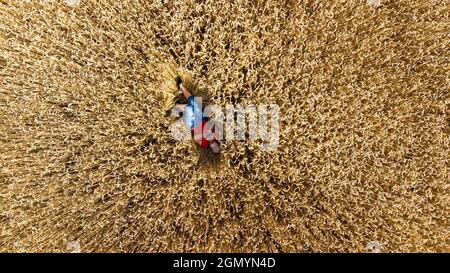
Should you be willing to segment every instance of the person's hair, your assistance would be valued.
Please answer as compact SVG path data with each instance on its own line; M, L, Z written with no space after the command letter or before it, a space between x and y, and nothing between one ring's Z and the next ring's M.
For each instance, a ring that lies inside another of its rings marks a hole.
M211 141L210 140L210 144L211 150L215 153L219 153L220 151L220 147L217 141L215 140Z

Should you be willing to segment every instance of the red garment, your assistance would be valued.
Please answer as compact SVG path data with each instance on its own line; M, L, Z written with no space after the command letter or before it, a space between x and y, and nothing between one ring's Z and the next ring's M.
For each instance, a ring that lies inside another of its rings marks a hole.
M209 141L205 138L206 128L205 129L206 122L204 119L203 121L193 128L192 131L194 135L194 141L198 143L201 147L206 148L209 146ZM195 136L197 135L201 135L201 140L197 140Z

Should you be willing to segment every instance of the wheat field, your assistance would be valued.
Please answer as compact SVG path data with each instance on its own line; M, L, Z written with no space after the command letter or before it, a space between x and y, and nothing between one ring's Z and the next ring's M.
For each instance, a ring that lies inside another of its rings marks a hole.
M75 244L81 252L449 252L449 111L450 1L391 1L379 0L359 1L219 0L215 1L73 0L0 0L0 252L69 252ZM193 93L216 105L237 104L276 104L280 106L280 139L278 147L271 152L261 150L257 141L221 141L221 156L213 157L190 141L174 141L168 129L175 119L169 111L179 93L173 78L180 74Z

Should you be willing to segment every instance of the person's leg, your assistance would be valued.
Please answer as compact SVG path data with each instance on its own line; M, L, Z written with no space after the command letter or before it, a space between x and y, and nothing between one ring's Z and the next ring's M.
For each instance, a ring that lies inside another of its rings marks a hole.
M176 82L177 84L181 90L184 96L187 100L187 105L184 112L183 117L189 120L192 120L192 124L191 128L197 127L196 126L200 123L201 123L203 119L203 115L201 103L201 98L195 98L192 94L183 84L181 78L177 75Z
M175 108L181 111L181 112L184 111L184 110L186 106L186 104L175 104Z
M176 84L181 90L185 98L187 99L192 96L192 92L191 94L190 92L183 84L182 80L180 76L178 76L175 78Z
M182 83L179 85L182 92L185 98L187 99L192 96L192 92L191 94L190 92Z

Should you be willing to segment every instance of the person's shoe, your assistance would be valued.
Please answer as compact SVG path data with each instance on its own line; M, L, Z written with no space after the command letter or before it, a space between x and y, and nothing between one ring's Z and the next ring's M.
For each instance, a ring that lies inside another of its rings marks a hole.
M181 77L179 76L177 76L175 80L176 80L176 84L178 88L179 88L182 83Z

